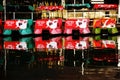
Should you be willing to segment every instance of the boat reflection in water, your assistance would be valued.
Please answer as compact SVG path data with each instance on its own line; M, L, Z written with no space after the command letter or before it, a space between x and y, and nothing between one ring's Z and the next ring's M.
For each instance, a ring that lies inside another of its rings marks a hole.
M88 37L80 37L77 39L73 39L73 37L71 36L64 37L58 36L60 37L53 37L46 40L45 40L41 37L34 37L36 38L30 37L24 37L16 40L16 39L10 37L6 37L2 39L1 40L1 44L0 63L0 67L2 75L1 78L3 79L7 78L8 79L20 80L23 79L36 79L36 80L40 79L44 80L48 79L53 80L53 79L57 80L62 79L76 80L81 78L90 79L90 75L96 75L96 77L100 75L104 75L103 77L107 77L105 75L109 76L108 80L111 76L109 75L114 75L118 74L112 71L116 68L117 68L118 60L117 38L116 36L109 37L109 36L104 38L100 36ZM83 76L86 75L86 77Z
M48 68L52 68L54 65L57 66L61 64L61 62L59 61L61 61L63 57L62 50L62 37L58 37L52 38L48 40L43 40L42 37L36 37L35 39L34 37L35 47L35 52L36 60L40 63L44 65L44 64L48 66Z
M99 36L95 36L97 37L94 37L92 41L91 40L92 49L90 49L90 56L92 57L89 57L93 59L91 60L93 64L97 65L97 64L102 66L106 66L112 64L110 65L114 65L117 66L118 60L118 56L117 52L118 54L117 43L117 37L116 36L112 37L109 37L101 39L101 37Z

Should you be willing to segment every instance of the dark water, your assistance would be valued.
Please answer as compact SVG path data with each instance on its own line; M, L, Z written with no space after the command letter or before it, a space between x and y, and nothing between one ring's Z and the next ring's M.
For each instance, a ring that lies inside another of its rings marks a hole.
M70 36L62 37L60 36L58 37L49 38L49 40L45 40L44 41L42 37L22 37L24 38L1 37L0 40L0 80L120 80L120 70L119 66L120 60L119 53L120 55L119 48L119 36L97 36L80 37L74 40L72 36Z

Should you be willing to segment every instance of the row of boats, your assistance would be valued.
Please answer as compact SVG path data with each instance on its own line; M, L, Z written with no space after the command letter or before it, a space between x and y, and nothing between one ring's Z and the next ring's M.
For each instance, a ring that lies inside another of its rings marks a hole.
M60 18L56 18L58 19L52 18L54 19L39 19L34 22L32 19L18 19L6 20L3 24L1 19L0 24L1 27L0 30L0 34L5 35L29 35L31 34L38 35L42 34L47 35L54 35L63 34L67 35L71 34L75 35L78 34L76 35L82 34L80 35L93 34L118 34L119 32L119 31L116 26L116 19L114 18L106 18L94 19L91 24L91 22L90 19L86 18L73 19L69 19L63 20ZM92 26L89 25L92 24Z

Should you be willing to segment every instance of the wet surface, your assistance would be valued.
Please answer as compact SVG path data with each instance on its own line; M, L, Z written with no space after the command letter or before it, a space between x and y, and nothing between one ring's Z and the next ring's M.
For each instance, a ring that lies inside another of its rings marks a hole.
M118 67L120 62L119 54L119 36L110 36L104 37L99 36L89 37L80 37L74 40L72 36L63 37L59 36L60 37L55 37L51 38L48 40L43 40L42 37L26 37L15 39L17 38L5 37L1 37L0 40L0 80L120 80L120 68Z

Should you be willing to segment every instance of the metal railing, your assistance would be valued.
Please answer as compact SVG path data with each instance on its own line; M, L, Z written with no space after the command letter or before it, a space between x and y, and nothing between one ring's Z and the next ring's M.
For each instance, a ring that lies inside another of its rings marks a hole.
M43 11L37 12L6 12L6 14L2 13L1 13L0 17L4 22L5 18L4 20L4 15L6 15L6 19L33 19L34 21L38 19L47 18L63 18L64 20L68 18L88 18L92 20L92 19L106 17L116 18L118 24L120 24L120 22L118 18L118 11L114 10L61 10L61 14L60 11L45 11L41 12ZM91 17L90 15L91 13ZM61 16L58 16L59 15Z

